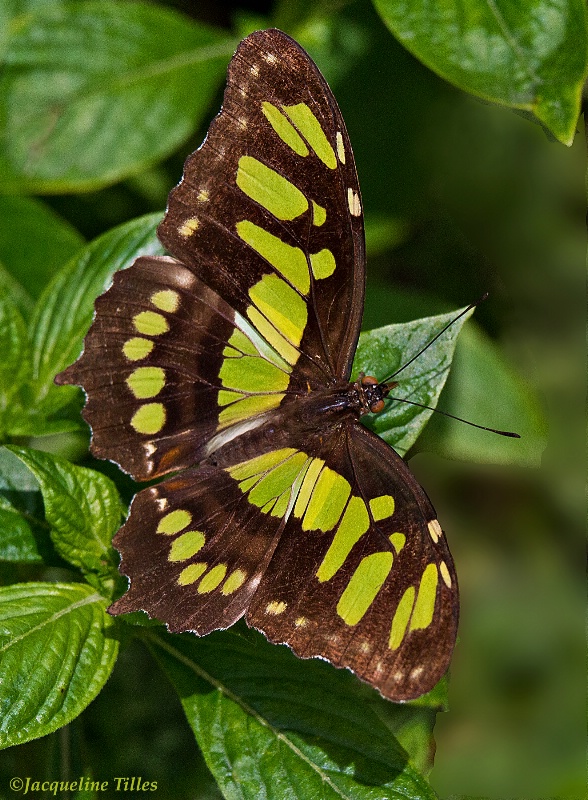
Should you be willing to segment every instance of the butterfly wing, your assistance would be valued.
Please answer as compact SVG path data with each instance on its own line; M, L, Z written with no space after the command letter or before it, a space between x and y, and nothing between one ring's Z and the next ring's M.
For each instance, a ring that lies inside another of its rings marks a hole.
M259 420L282 402L292 368L232 308L182 264L170 258L141 257L129 268L115 274L111 288L96 301L95 319L86 338L82 357L57 377L55 382L81 384L88 395L83 414L92 429L91 451L98 457L112 459L137 480L145 480L194 465L235 433L245 421Z
M300 657L320 656L341 667L347 667L393 701L415 698L432 688L448 668L456 637L459 606L457 580L451 555L431 503L403 460L375 435L353 420L322 442L317 441L318 462L325 461L311 492L293 511L247 612L247 621L273 641L288 643Z
M343 119L332 93L316 66L291 38L276 29L253 33L240 44L229 66L222 110L212 123L203 146L187 159L182 181L170 196L168 210L158 232L165 246L255 327L293 368L289 388L301 390L322 385L334 376L348 378L362 318L365 276L363 221L357 176L352 151Z
M352 419L326 435L309 430L283 434L281 440L260 455L252 440L237 453L220 451L218 463L187 472L141 492L134 501L129 519L114 541L123 554L122 571L131 578L130 591L110 609L115 613L143 609L167 623L172 631L192 630L201 634L230 625L241 616L275 642L287 643L302 657L322 656L337 666L347 667L392 700L407 700L428 691L446 671L455 640L457 624L457 584L452 559L431 503L404 463L385 443Z

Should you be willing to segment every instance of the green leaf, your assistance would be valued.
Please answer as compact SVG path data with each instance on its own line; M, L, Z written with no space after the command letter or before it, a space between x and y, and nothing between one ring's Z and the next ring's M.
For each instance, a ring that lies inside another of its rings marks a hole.
M114 637L115 623L106 613L104 599L85 584L29 583L0 588L0 695L0 749L49 734L74 719L97 695L112 671L118 650L118 642Z
M144 637L181 697L185 712L209 767L226 798L281 800L285 798L382 798L431 800L436 796L426 782L409 763L408 757L379 717L378 708L391 705L372 690L358 684L348 672L337 670L316 659L306 661L296 658L287 647L271 645L253 630L243 635L233 630L212 634L200 640L190 635L175 636L149 633Z
M26 326L21 314L16 306L12 301L8 289L0 286L0 438L3 437L7 422L13 411L12 406L14 396L20 387L25 377L30 358L28 336Z
M162 254L163 250L155 234L156 226L161 218L161 214L151 214L117 227L96 239L85 248L58 273L39 298L32 324L33 370L33 388L37 403L52 392L58 393L61 398L64 387L54 386L53 381L55 375L76 359L82 348L83 339L91 323L94 301L109 285L114 272L130 265L138 255Z
M119 577L116 568L118 559L111 545L112 537L121 524L124 511L116 487L110 479L97 471L72 465L64 459L39 451L13 446L6 448L13 453L28 467L38 480L43 497L46 519L51 527L51 537L56 550L66 561L82 570L92 584L112 597Z
M539 467L547 439L546 432L547 426L543 412L533 391L506 363L497 347L476 325L466 327L457 345L451 375L439 405L440 409L481 425L519 433L520 439L507 438L436 415L419 442L419 448L433 451L451 458L479 463Z
M462 89L487 100L531 113L564 144L571 145L580 109L581 95L586 69L588 40L585 3L581 0L528 0L524 3L513 3L508 0L464 0L460 3L442 0L431 4L425 0L413 0L409 3L396 0L374 0L374 4L386 25L411 53L442 77Z
M36 300L48 281L85 243L78 232L43 203L32 198L0 196L0 217L2 221L0 228L0 260L12 277L20 282L31 299ZM26 310L31 312L32 305Z
M0 561L18 563L42 563L46 558L49 542L48 527L43 518L43 504L38 482L22 462L5 448L0 448L0 528L2 532L0 539Z
M391 390L390 397L403 399L429 406L435 407L448 375L457 337L464 323L473 312L469 311L456 321L457 311L406 323L394 324L361 334L353 366L352 379L356 379L359 372L375 376L380 382L391 376L427 345L431 343L417 359L400 372L397 378L399 386ZM386 410L374 416L367 415L361 420L391 445L401 456L413 445L431 415L431 410L392 399L387 404ZM451 327L433 343L432 340L452 321Z
M117 181L168 155L194 130L204 116L236 43L225 34L193 21L174 11L142 2L125 3L103 0L44 7L25 17L9 39L5 67L0 84L0 173L4 176L0 183L4 191L57 193L92 189Z

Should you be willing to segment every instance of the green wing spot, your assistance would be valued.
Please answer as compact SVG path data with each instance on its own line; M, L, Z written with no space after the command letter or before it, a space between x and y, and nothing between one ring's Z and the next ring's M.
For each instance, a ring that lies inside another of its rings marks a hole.
M371 512L374 520L377 521L390 517L394 512L395 505L394 498L388 494L371 499L369 502Z
M137 399L143 399L156 397L165 385L165 373L163 369L159 367L139 367L133 371L126 380L127 385L133 394Z
M192 564L184 568L178 576L177 583L182 586L189 585L197 581L207 569L207 564L204 562L197 562L199 563Z
M258 331L266 340L286 361L291 366L296 364L301 352L287 340L276 329L254 305L247 308L247 315L252 323Z
M294 508L294 516L299 518L303 516L308 504L318 477L325 463L322 459L313 458L305 474Z
M250 342L250 346L254 347L254 354L262 357L269 361L279 368L288 373L292 371L291 365L282 357L277 352L260 333L260 332L251 321L235 312L235 324L238 328ZM252 304L247 310L248 315L252 312L259 313ZM235 343L231 346L233 346L238 349Z
M240 482L239 487L242 492L246 493L257 483L259 479L259 475L257 475L246 479Z
M255 346L251 341L241 330L235 329L228 341L228 345L237 350L240 354L244 354L257 356L259 354Z
M410 586L405 591L397 607L392 623L389 641L389 648L393 650L397 649L403 640L413 608L415 593L414 586Z
M242 156L239 160L236 181L238 187L248 196L280 220L292 220L304 213L308 208L308 202L303 193L286 178L256 159L250 156Z
M313 224L318 227L323 225L326 220L326 209L318 204L312 199L313 220Z
M271 363L259 357L245 356L239 359L228 358L224 360L219 372L219 376L224 387L248 393L284 392L289 383L289 375Z
M351 496L343 517L330 546L316 574L319 581L323 582L331 579L343 564L356 542L368 531L370 522L365 502L357 496Z
M320 123L307 104L300 103L292 106L282 106L283 109L299 131L319 158L329 168L334 170L337 166L337 162L334 150L328 140Z
M307 308L303 298L283 280L275 275L265 275L260 281L249 289L249 295L258 308L286 339L297 347L300 343L307 321Z
M225 578L227 570L226 564L217 564L203 577L198 586L197 589L198 594L203 594L208 593L216 589Z
M250 490L248 498L251 503L259 507L263 506L271 500L274 500L279 497L291 487L299 473L306 463L308 457L303 453L297 452L289 458L273 468L259 481L255 487Z
M305 253L299 248L289 244L248 220L242 220L235 225L240 238L248 244L283 275L291 284L303 294L308 294L310 287L309 271Z
M339 474L326 466L321 472L315 485L302 522L302 530L318 530L326 531L332 530L339 520L348 500L351 489L349 482Z
M429 563L425 569L422 576L414 609L410 624L410 630L422 629L426 628L431 624L434 612L438 579L438 571L435 563Z
M311 254L310 257L311 266L313 274L316 279L323 279L332 275L336 268L336 263L333 255L331 251L327 249L324 249L315 254Z
M397 554L402 550L406 541L406 535L400 532L396 532L389 536L389 539L393 546Z
M297 155L304 157L308 155L309 151L305 143L288 120L277 107L265 100L262 104L262 112L276 133L284 143L288 145Z
M130 423L133 428L140 434L151 435L160 432L164 426L166 419L166 414L165 407L160 403L148 403L139 408L132 417Z
M180 295L174 290L169 289L155 292L151 297L151 302L159 309L172 313L176 312L180 303Z
M287 459L299 451L292 448L283 448L278 450L274 450L227 468L227 470L233 479L239 482L252 477L257 476L270 470Z
M170 512L160 519L156 532L168 535L174 534L179 532L190 525L192 519L192 515L189 511L182 509L178 509Z
M225 427L248 418L259 415L279 406L285 394L279 393L280 394L255 395L238 400L222 410L219 415L219 427Z
M165 333L169 330L169 325L165 317L157 312L149 311L141 311L133 317L133 323L137 331L142 334L152 336L156 336Z
M225 406L235 402L235 401L245 398L243 397L247 396L241 393L228 390L219 390L217 398L217 401L220 406Z
M133 337L125 342L122 349L126 358L131 361L136 361L144 359L150 354L154 347L154 342L150 340L139 337Z
M203 533L199 531L187 531L172 542L169 555L168 560L172 562L187 560L197 553L205 545L205 537Z
M287 511L290 500L292 495L294 491L293 487L289 487L289 490L284 491L282 495L278 498L271 512L272 516L280 518L284 517Z
M337 606L337 613L347 625L355 625L360 621L371 605L386 579L392 567L393 557L391 552L377 552L363 558L355 571L341 597Z
M245 571L241 569L236 569L226 579L221 589L221 593L226 596L233 593L242 586L245 581L247 576Z

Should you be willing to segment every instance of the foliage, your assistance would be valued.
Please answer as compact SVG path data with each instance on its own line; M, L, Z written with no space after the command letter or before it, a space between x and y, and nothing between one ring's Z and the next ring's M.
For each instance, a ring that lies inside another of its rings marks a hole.
M137 654L131 641L143 641L177 693L202 755L190 750L185 781L168 770L157 797L329 797L434 798L428 778L435 715L447 705L445 681L417 702L396 708L348 674L316 661L302 661L242 626L201 639L172 635L138 615L111 619L105 608L123 589L110 543L136 487L116 469L87 458L88 431L80 416L81 391L53 385L53 376L76 358L91 320L93 301L137 255L163 253L154 233L166 194L178 175L181 159L196 145L214 111L228 61L240 36L256 27L282 26L308 48L350 107L350 121L360 114L369 129L370 104L351 94L362 67L378 51L392 66L407 58L366 3L332 15L325 4L282 2L266 17L236 16L232 31L185 16L164 4L102 0L9 0L0 11L0 50L4 64L0 85L0 292L0 439L7 446L0 451L0 555L4 587L0 591L0 746L20 745L94 713L87 707L109 679L120 649ZM431 70L465 92L530 115L561 143L572 144L586 68L586 20L582 0L537 0L520 6L467 0L458 19L449 3L438 4L432 18L429 4L373 0L377 13L399 42ZM457 347L454 374L440 402L445 411L524 434L523 447L515 448L511 440L479 438L476 431L437 423L419 441L438 454L510 467L538 465L545 442L545 425L536 394L514 370L487 334L469 321ZM408 361L457 314L446 309L469 301L441 289L433 311L422 290L407 301L422 319L389 325L362 334L354 368L384 377ZM402 173L402 157L393 162L394 138L386 133L376 149L383 187L366 190L368 248L377 264L411 240L424 218L410 204L399 206L391 180ZM462 319L399 376L398 395L435 407L445 383ZM398 402L372 425L403 454L412 449L431 412ZM383 303L388 322L401 307L402 290L369 292L366 315ZM393 128L390 98L383 83L377 115ZM418 65L410 67L424 96L435 79ZM75 759L64 768L90 775L96 767ZM86 245L77 228L95 238ZM364 154L357 150L360 181ZM47 203L27 195L48 195ZM87 467L69 463L85 458ZM116 724L105 738L116 737Z

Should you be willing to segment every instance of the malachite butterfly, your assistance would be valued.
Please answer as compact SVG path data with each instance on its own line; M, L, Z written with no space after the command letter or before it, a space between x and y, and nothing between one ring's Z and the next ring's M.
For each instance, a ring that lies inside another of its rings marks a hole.
M57 382L83 385L88 398L84 414L92 429L93 454L115 461L138 482L173 475L139 492L114 543L122 555L121 570L130 580L130 590L109 609L113 615L142 609L166 623L172 632L191 631L201 635L229 626L242 617L274 642L286 643L301 657L320 657L352 671L393 701L412 699L429 690L446 671L455 642L458 614L458 592L453 562L432 505L400 456L358 421L361 414L381 409L385 388L369 377L349 382L362 317L365 279L364 231L360 193L350 141L335 98L313 61L295 41L277 29L255 32L242 41L230 63L222 110L212 123L203 145L188 158L181 183L172 191L158 237L173 257L143 257L115 276L112 287L96 301L95 318L78 361L58 376Z

